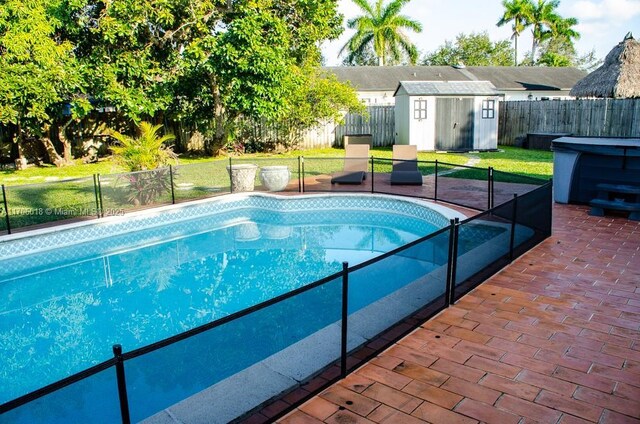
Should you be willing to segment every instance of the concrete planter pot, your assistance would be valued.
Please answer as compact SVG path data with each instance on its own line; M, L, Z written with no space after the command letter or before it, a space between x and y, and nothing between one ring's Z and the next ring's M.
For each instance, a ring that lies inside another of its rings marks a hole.
M260 178L264 186L270 191L281 191L285 189L289 183L291 174L287 166L265 166L261 168L260 174Z
M258 166L254 164L233 164L226 167L231 179L231 188L232 192L241 192L252 191L254 190L255 178Z

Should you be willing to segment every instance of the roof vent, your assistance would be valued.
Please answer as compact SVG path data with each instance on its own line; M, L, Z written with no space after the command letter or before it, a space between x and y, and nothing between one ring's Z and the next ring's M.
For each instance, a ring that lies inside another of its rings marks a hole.
M412 73L413 77L417 77L417 73L415 72Z

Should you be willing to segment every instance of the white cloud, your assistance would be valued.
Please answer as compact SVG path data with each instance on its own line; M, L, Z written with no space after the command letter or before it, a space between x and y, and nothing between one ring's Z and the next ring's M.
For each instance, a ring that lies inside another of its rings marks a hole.
M637 16L640 16L640 0L603 0L599 1L585 0L581 0L572 4L570 8L570 14L582 21L603 20L612 20L627 21L632 19Z

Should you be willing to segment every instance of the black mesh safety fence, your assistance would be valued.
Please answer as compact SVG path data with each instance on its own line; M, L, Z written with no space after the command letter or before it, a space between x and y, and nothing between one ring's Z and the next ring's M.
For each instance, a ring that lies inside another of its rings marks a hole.
M103 175L99 175L100 202L103 216L119 215L129 211L149 208L172 203L172 171L170 166L147 171Z
M491 189L489 168L477 168L441 162L438 162L437 171L437 200L477 210L486 210L490 208Z
M4 191L6 198L2 205L3 212L1 228L7 229L7 216L9 225L12 230L24 227L44 225L57 221L75 219L98 218L99 212L96 194L96 188L93 177L81 178L33 184L12 186L5 186Z
M420 312L425 320L445 308L517 257L551 234L552 185L502 181L523 188L501 204L489 208L496 193L491 169L464 168L467 173L477 172L477 179L462 179L451 175L460 172L460 166L431 162L417 164L423 179L423 196L471 207L476 204L483 212L461 222L454 220L445 228L350 268L344 262L342 271L240 311L122 355L93 368L1 405L2 420L19 423L50 422L85 422L94 416L104 417L104 422L129 422L122 409L125 405L131 420L137 422L172 406L172 413L191 413L196 406L212 405L223 421L230 421L282 393L290 391L322 371L339 365L343 376L375 352L371 342L402 321ZM394 169L389 161L366 158L292 158L254 159L221 161L49 183L9 187L5 189L10 224L19 227L51 222L61 215L45 212L55 205L61 213L72 207L97 216L213 196L223 193L245 191L234 187L234 168L250 171L245 184L253 184L252 191L326 191L322 185L353 186L352 191L376 191L376 180ZM11 208L43 208L45 213L21 221ZM477 198L456 192L454 182L481 187ZM366 174L358 184L330 180L354 171ZM258 173L264 169L281 173L273 182ZM353 169L367 165L366 172ZM433 187L425 182L432 177Z
M222 160L173 166L172 169L172 176L174 191L174 199L175 203L211 197L223 194L228 194L230 191L230 180L226 169L227 161Z
M231 181L231 192L269 192L273 193L284 192L299 192L301 189L301 179L302 169L301 160L297 157L274 157L256 158L246 159L241 157L239 158L233 158L226 163L227 178Z

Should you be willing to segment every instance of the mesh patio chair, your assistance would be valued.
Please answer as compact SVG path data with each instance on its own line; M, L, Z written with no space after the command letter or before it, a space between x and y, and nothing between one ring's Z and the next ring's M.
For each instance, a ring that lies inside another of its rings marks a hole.
M331 184L362 184L365 178L369 163L369 145L350 144L345 147L345 159L343 171L338 172L332 175Z

